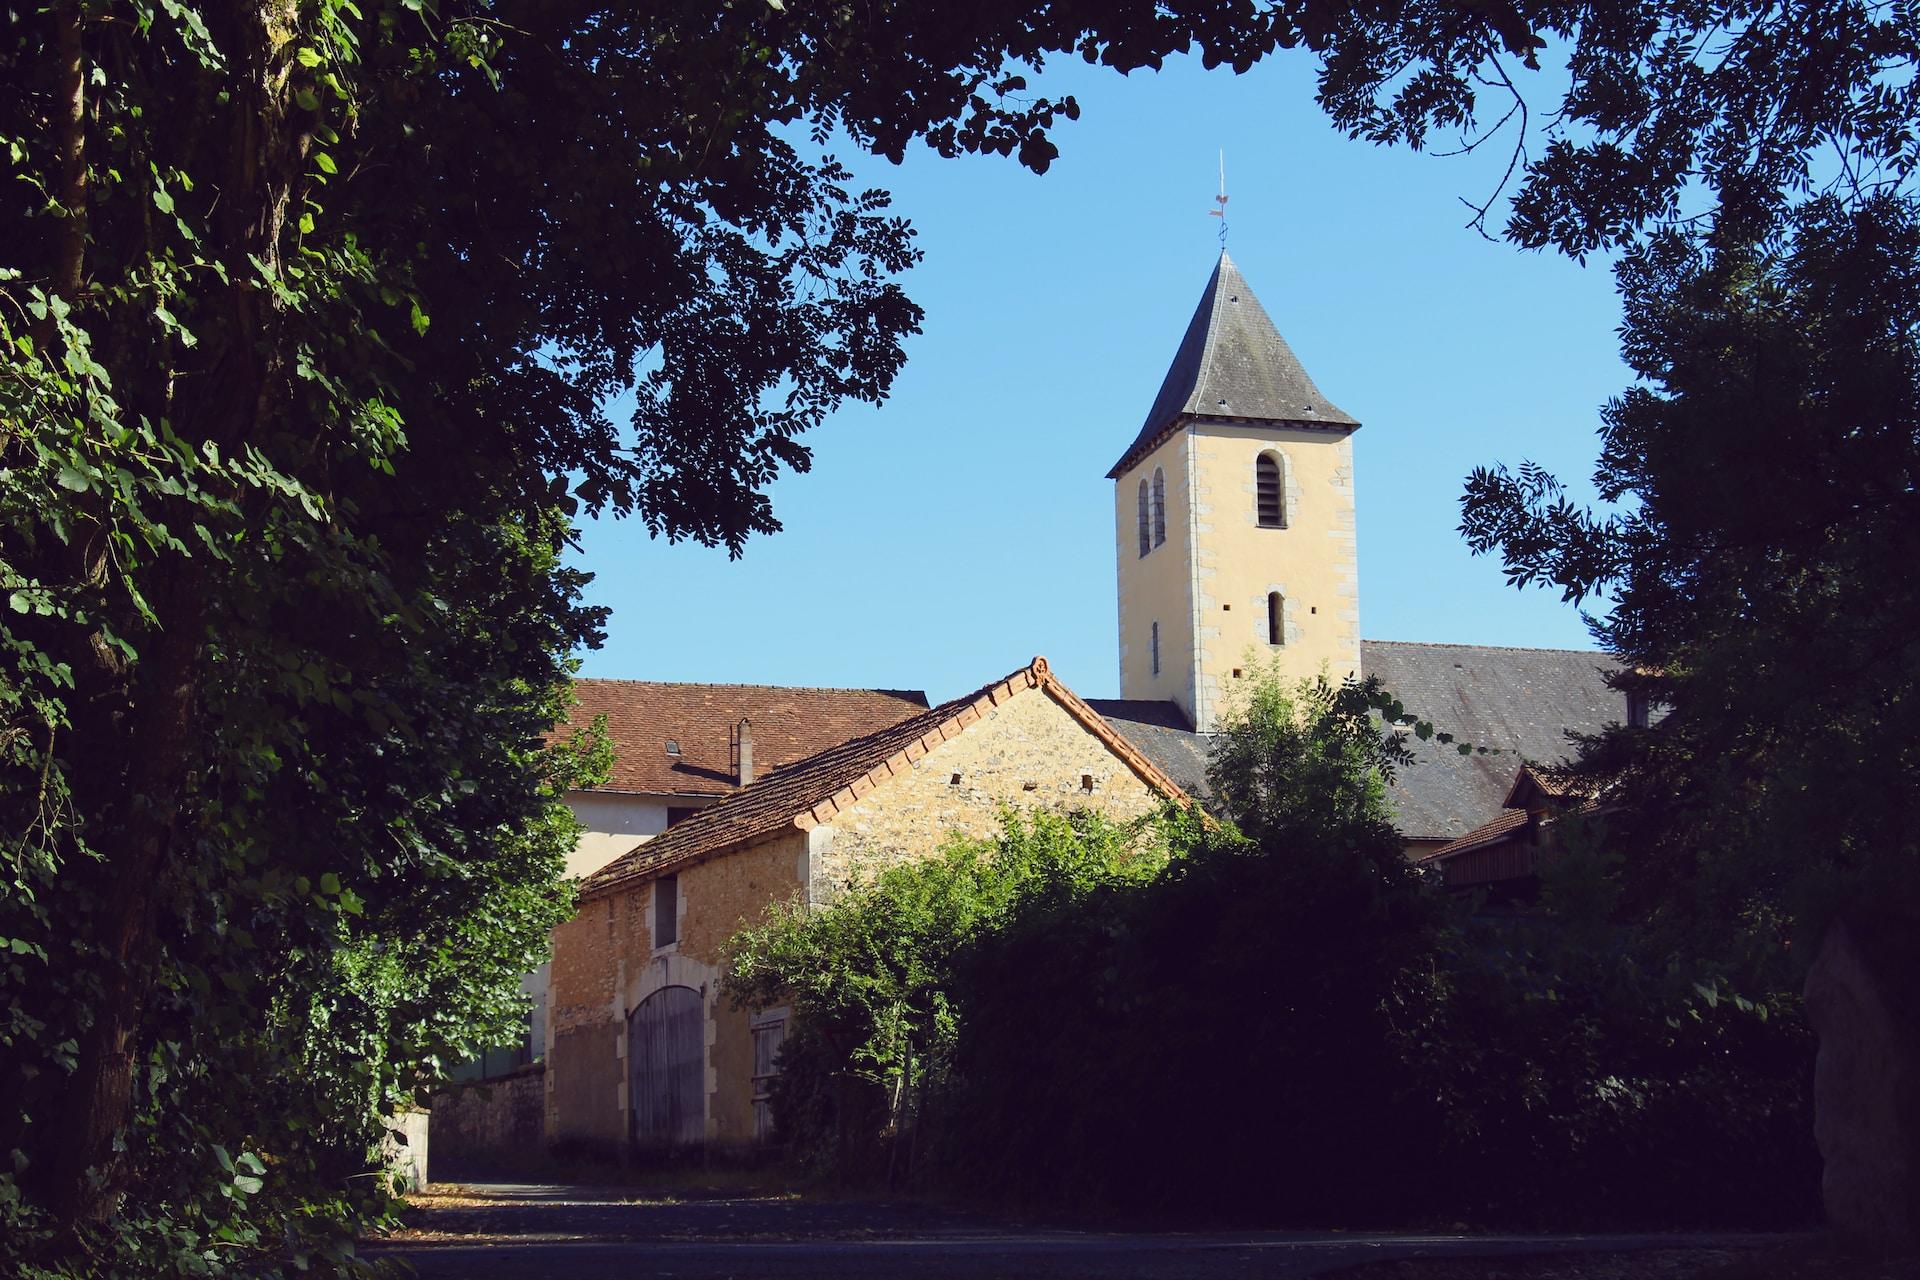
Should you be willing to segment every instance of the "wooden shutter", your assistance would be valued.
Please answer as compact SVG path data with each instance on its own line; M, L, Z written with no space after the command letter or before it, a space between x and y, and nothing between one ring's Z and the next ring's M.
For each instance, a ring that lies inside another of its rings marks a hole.
M1265 527L1285 527L1281 467L1273 454L1261 454L1256 463L1256 492L1258 525Z
M753 1056L753 1102L756 1141L768 1141L775 1135L771 1103L771 1085L778 1072L778 1054L784 1040L785 1020L773 1020L759 1023L751 1028Z

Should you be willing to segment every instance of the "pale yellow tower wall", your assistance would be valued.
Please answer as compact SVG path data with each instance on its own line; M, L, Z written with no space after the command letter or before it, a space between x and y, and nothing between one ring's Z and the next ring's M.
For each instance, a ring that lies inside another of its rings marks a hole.
M1122 697L1175 700L1202 731L1211 729L1232 691L1235 669L1247 671L1250 659L1277 659L1283 675L1300 679L1325 671L1336 680L1360 670L1354 475L1351 431L1195 421L1177 432L1118 479L1115 495ZM1137 551L1137 485L1158 467L1166 476L1167 539L1143 558ZM1271 451L1282 463L1286 522L1282 528L1261 527L1256 506L1257 459ZM1269 644L1267 597L1277 590L1285 601L1284 644ZM1160 671L1152 671L1149 638L1153 621L1160 623Z
M1175 701L1192 719L1196 710L1194 677L1196 661L1193 503L1191 499L1192 451L1191 433L1181 430L1170 437L1117 479L1115 492L1121 697ZM1144 478L1150 484L1156 468L1164 471L1166 482L1166 540L1143 557L1138 552L1137 489ZM1159 624L1160 664L1158 674L1153 671L1150 639L1154 622Z
M1234 669L1246 670L1248 657L1277 660L1284 676L1303 679L1325 670L1335 681L1361 670L1353 455L1351 431L1207 423L1190 426L1196 563L1196 692L1201 711L1196 720L1209 728L1231 690ZM1261 527L1256 507L1257 460L1264 451L1276 454L1282 463L1286 522L1283 528ZM1267 597L1277 590L1286 602L1283 644L1269 644Z

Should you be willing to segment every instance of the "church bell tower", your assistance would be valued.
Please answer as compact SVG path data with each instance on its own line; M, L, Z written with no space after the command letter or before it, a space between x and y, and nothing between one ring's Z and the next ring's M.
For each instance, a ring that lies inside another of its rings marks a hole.
M1283 674L1297 679L1325 672L1336 681L1360 669L1352 433L1361 425L1321 394L1224 250L1140 432L1107 475L1114 480L1122 698L1175 701L1201 732L1214 728L1225 696L1254 662L1277 658Z

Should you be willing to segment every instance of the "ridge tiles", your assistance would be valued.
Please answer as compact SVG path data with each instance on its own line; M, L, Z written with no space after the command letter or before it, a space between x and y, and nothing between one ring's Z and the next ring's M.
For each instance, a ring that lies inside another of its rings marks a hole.
M787 829L805 830L832 820L835 814L869 792L883 778L911 767L910 763L984 718L985 713L1028 688L1047 693L1144 780L1169 799L1179 801L1186 797L1182 787L1053 675L1045 657L1036 657L1030 664L976 690L870 734L828 748L757 781L644 842L591 875L580 885L581 900L602 895L668 870L754 842Z
M1142 428L1107 478L1116 479L1139 457L1155 447L1187 418L1243 420L1352 430L1361 424L1322 395L1224 249Z

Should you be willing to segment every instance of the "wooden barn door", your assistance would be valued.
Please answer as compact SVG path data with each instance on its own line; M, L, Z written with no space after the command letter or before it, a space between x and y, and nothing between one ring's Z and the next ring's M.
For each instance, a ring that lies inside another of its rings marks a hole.
M671 985L656 992L635 1009L629 1018L628 1047L631 1136L637 1147L657 1147L699 1142L705 1138L704 1010L700 994L692 988Z

